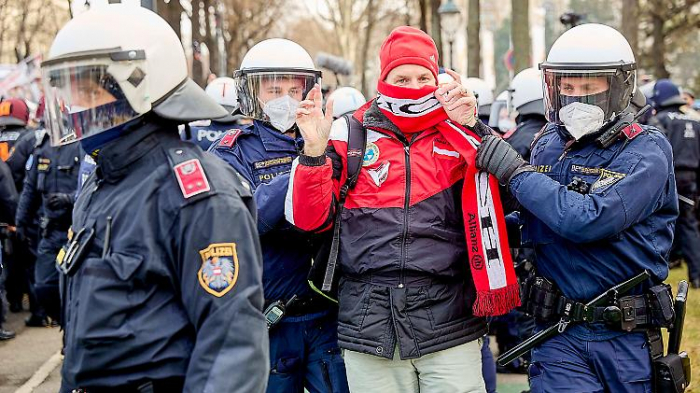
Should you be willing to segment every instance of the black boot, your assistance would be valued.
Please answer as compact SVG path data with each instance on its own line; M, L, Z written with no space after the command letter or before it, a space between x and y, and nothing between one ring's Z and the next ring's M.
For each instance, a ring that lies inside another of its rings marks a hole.
M9 340L15 338L16 335L15 332L8 330L6 330L1 327L0 328L0 341Z
M49 322L46 317L45 317L38 315L31 315L25 319L25 325L28 327L45 327L49 326Z
M700 277L697 278L689 280L691 281L690 283L691 287L695 289L699 289L700 287Z

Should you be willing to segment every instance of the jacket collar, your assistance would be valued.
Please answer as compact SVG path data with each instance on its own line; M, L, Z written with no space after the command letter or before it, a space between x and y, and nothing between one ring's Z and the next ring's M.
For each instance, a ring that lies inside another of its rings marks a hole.
M299 136L295 138L289 135L280 132L261 121L255 120L254 123L254 129L257 133L266 151L298 152L303 146L303 138Z
M149 153L153 153L159 144L159 139L168 133L161 130L162 125L152 122L148 122L136 129L130 131L118 139L109 143L101 149L96 161L97 165L97 171L96 175L108 182L115 182L123 177L131 171L131 166ZM174 139L177 135L177 130L172 130Z

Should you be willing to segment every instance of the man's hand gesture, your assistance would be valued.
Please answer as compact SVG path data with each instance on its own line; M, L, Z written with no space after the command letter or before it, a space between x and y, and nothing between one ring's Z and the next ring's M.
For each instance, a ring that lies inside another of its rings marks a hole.
M331 127L333 120L333 103L331 99L327 102L325 115L322 109L322 94L320 86L316 85L308 94L305 100L300 103L296 113L296 123L301 133L305 143L304 148L304 154L308 156L318 157L324 154L329 139Z

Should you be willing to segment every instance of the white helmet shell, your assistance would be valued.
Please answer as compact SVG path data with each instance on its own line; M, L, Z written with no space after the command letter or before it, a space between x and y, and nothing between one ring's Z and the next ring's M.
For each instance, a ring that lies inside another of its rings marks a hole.
M593 65L612 64L632 64L636 62L630 45L622 34L613 28L602 24L590 23L574 27L562 34L554 43L548 54L546 64L575 64L583 66L589 64Z
M494 100L493 90L492 89L487 82L479 78L474 77L470 77L462 80L463 85L467 87L477 94L478 94L478 105L481 106L491 105Z
M350 87L341 87L333 92L329 97L329 100L333 99L333 117L338 118L344 115L355 111L367 101L363 94L357 89Z
M128 115L120 116L118 121L127 121L129 116L139 116L151 111L166 119L188 121L206 118L218 118L226 115L226 111L210 99L188 76L185 54L179 39L168 23L155 13L145 8L123 4L110 4L83 12L67 23L57 34L50 48L48 57L42 64L45 88L53 89L72 83L78 76L70 76L71 72L82 71L81 78L96 74L90 70L98 70L102 75L102 81L108 81L110 90L118 93L121 104L128 103ZM103 120L109 117L102 114L101 120L92 115L92 119L83 118L82 128L72 137L79 139L101 132L116 126L116 119L109 123ZM53 126L60 124L63 114L51 109ZM71 140L67 129L62 129L61 144ZM52 108L59 106L57 101L52 100Z
M522 71L515 76L511 82L510 87L510 96L512 107L522 114L522 108L526 105L539 100L543 100L544 96L542 85L542 74L540 70L534 67ZM544 115L544 111L543 104L539 103L542 108L537 112Z
M238 102L235 83L234 79L227 77L220 77L215 79L207 85L205 92L219 104L225 107L231 111L235 110L238 106Z
M283 69L294 69L310 71L316 71L312 58L305 49L298 44L290 40L279 38L272 38L260 42L252 47L245 55L240 66L240 70L251 70L262 69L266 70Z

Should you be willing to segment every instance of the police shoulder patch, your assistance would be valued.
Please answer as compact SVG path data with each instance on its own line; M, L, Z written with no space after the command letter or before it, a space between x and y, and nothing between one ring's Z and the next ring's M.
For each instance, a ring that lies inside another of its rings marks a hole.
M237 139L241 134L243 130L237 129L233 129L226 132L226 133L219 143L219 146L226 147L232 147L235 143Z
M600 168L600 175L596 181L592 184L590 189L590 193L598 192L609 187L623 179L626 175L626 174L610 171L606 169Z
M236 248L236 243L214 243L199 252L202 259L202 265L198 272L198 281L202 288L207 292L217 297L221 297L230 291L234 286L237 280L239 265Z
M632 140L642 133L643 131L642 127L639 124L635 123L626 127L622 130L622 132L628 140Z
M200 162L199 159L190 159L174 166L174 169L177 180L184 197L188 198L211 190L208 180Z

